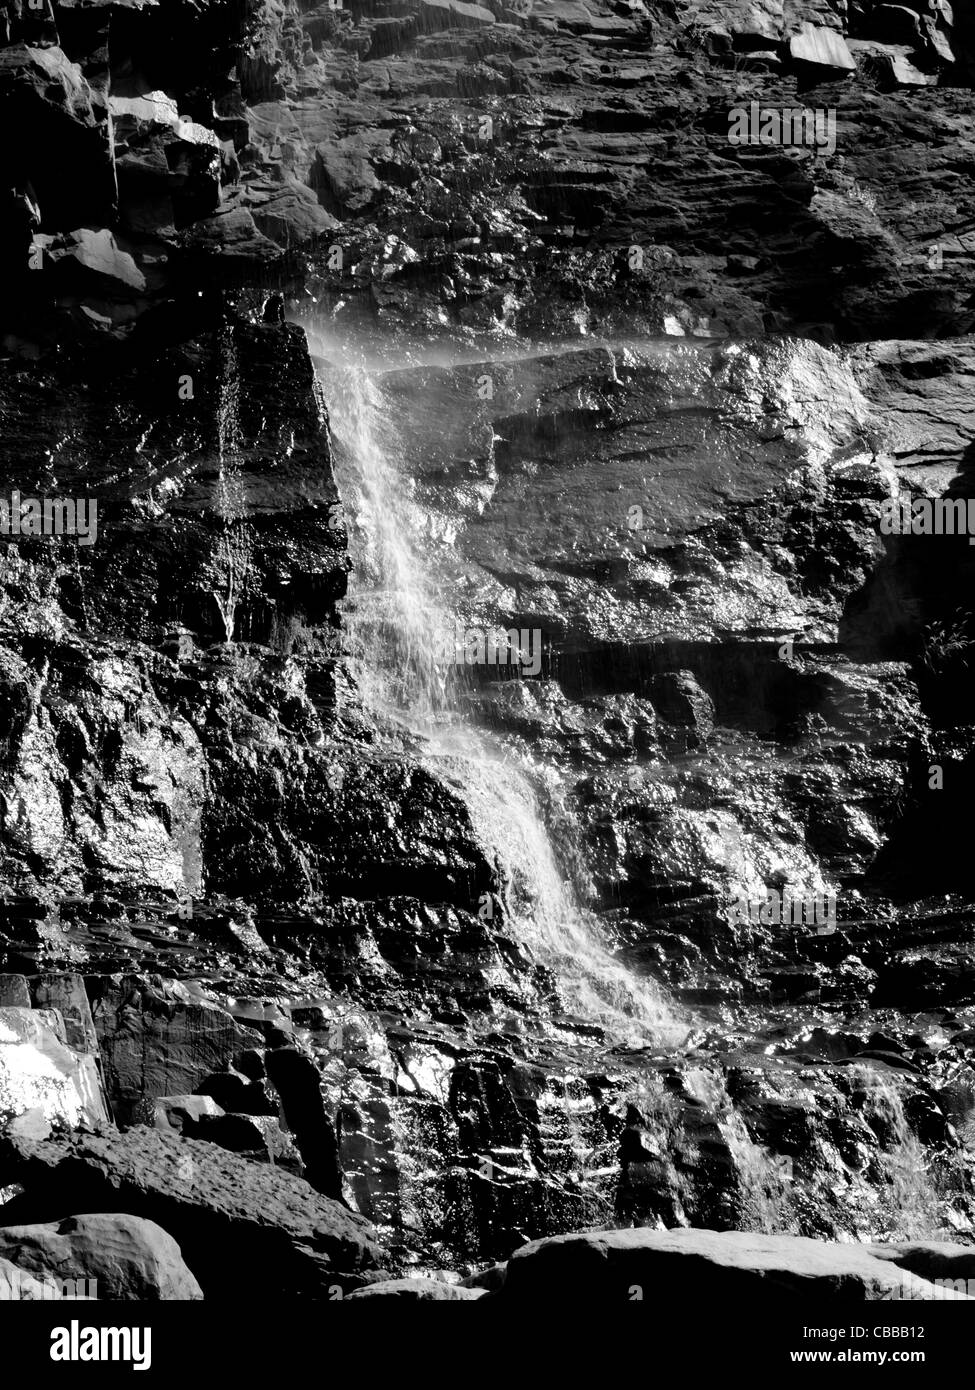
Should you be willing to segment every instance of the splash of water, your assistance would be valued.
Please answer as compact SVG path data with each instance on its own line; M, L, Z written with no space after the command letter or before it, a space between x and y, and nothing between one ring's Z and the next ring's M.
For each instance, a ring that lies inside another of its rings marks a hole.
M323 366L338 476L349 508L357 518L357 561L345 617L362 697L373 710L422 739L425 760L460 792L483 843L495 845L505 878L505 907L525 943L555 975L569 1010L588 1022L599 1022L615 1040L633 1045L672 1045L688 1031L650 984L639 982L614 960L602 941L597 921L581 907L558 862L530 777L521 762L492 736L464 721L458 697L463 679L440 638L454 628L454 618L430 566L419 558L429 552L422 512L395 462L403 456L377 375L356 367Z

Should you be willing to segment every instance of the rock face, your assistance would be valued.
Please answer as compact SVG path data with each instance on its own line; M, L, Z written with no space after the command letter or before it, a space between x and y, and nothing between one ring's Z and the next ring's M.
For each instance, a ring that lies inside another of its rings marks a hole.
M0 16L0 256L8 276L0 315L0 1043L0 1234L43 1222L47 1252L92 1221L117 1221L133 1253L117 1288L224 1290L255 1259L274 1272L275 1296L452 1299L480 1296L451 1281L494 1261L490 1296L527 1297L551 1276L617 1297L633 1282L661 1289L684 1261L715 1287L861 1300L954 1274L975 1228L975 1008L967 790L973 763L973 570L965 537L885 531L881 509L924 497L968 504L974 453L973 23L963 5L634 0L396 0L73 3ZM76 524L54 532L22 522L57 497ZM503 661L485 655L497 633L516 635Z

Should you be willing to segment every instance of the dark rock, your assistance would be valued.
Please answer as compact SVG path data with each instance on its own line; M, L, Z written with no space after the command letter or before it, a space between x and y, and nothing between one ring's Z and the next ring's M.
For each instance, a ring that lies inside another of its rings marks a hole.
M319 1070L311 1058L294 1048L280 1048L267 1052L265 1059L268 1077L280 1096L285 1118L301 1155L306 1179L319 1191L335 1199L342 1199L342 1177L334 1128L325 1110Z
M13 1007L30 1009L32 1005L30 993L26 977L15 974L2 974L0 978L0 1007Z
M185 1261L209 1297L226 1296L229 1272L257 1260L281 1296L323 1293L339 1276L378 1267L378 1252L369 1227L361 1217L314 1191L305 1181L270 1165L255 1164L214 1145L146 1129L135 1129L123 1134L82 1136L75 1140L24 1141L0 1140L0 1183L18 1182L26 1192L2 1209L7 1224L54 1220L56 1210L119 1210L158 1224L177 1241Z
M277 1114L277 1108L266 1087L261 1081L249 1081L242 1075L230 1071L207 1076L198 1087L198 1095L213 1099L225 1112L242 1115L269 1116Z
M212 1097L205 1095L187 1095L183 1096L168 1096L156 1098L154 1109L154 1123L157 1128L175 1130L180 1133L187 1133L187 1124L194 1125L203 1117L216 1117L225 1113Z
M235 1114L219 1115L204 1113L194 1117L189 1117L183 1122L180 1132L187 1138L195 1138L216 1144L228 1151L244 1155L254 1161L275 1165L308 1179L300 1154L291 1135L283 1132L276 1117Z
M105 977L91 983L93 1013L108 1089L118 1121L129 1122L146 1099L193 1092L216 1067L228 1066L235 1052L251 1037L249 1030L240 1028L228 1013L215 1006L183 998L171 987L159 987L129 976L116 981Z
M56 1009L64 1021L66 1041L76 1051L98 1055L99 1044L83 977L77 974L44 974L31 981L32 1004L39 1009Z

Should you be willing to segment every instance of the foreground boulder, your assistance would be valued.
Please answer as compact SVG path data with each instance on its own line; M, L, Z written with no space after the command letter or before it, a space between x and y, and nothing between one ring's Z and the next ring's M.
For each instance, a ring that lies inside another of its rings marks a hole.
M126 1214L97 1214L70 1216L58 1222L0 1228L0 1257L26 1277L20 1285L20 1297L46 1298L76 1296L68 1287L82 1285L90 1298L123 1301L195 1301L203 1298L201 1287L184 1262L176 1241L156 1223ZM13 1289L0 1284L0 1299L18 1297L16 1282ZM41 1288L25 1293L33 1281Z
M126 1133L99 1133L42 1142L12 1138L0 1141L0 1186L18 1182L26 1191L0 1210L0 1223L55 1221L70 1211L123 1211L159 1224L178 1242L182 1255L208 1297L226 1296L257 1275L266 1292L284 1296L299 1294L324 1296L337 1282L377 1266L379 1251L367 1221L338 1202L319 1194L302 1179L269 1165L256 1164L214 1145L150 1129L134 1129Z
M964 1292L917 1277L912 1268L938 1269L936 1277L947 1279L956 1258L972 1260L967 1247L926 1245L927 1264L917 1245L884 1247L834 1243L793 1236L686 1229L663 1231L638 1228L547 1238L521 1247L508 1262L503 1282L496 1296L515 1301L580 1298L586 1301L643 1301L760 1298L764 1307L771 1302L791 1303L812 1297L850 1304L889 1299L970 1301Z

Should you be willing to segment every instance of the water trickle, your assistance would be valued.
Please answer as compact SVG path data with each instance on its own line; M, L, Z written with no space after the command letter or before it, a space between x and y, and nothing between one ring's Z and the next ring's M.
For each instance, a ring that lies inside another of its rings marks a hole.
M943 1197L924 1148L914 1131L906 1114L901 1093L890 1079L872 1066L858 1063L849 1069L855 1087L854 1102L862 1104L862 1114L882 1145L877 1161L882 1181L878 1188L880 1224L875 1234L880 1237L887 1236L887 1225L902 1239L949 1239L954 1234L946 1222Z
M690 1068L683 1078L689 1095L700 1104L712 1118L719 1141L726 1149L737 1190L736 1197L738 1208L737 1221L741 1229L771 1233L787 1231L796 1225L792 1212L791 1182L791 1162L771 1153L753 1140L727 1089L726 1079L719 1071Z
M246 493L241 473L239 409L239 370L233 332L227 329L221 347L221 381L217 415L218 449L218 474L215 502L221 528L214 568L217 581L214 597L220 612L228 643L233 639L237 607L250 559L250 533L246 517Z
M556 977L567 1009L582 1019L601 1024L613 1040L638 1046L676 1044L688 1031L651 984L638 981L615 961L601 939L598 922L581 907L561 868L540 809L537 789L526 765L496 738L465 720L458 697L463 685L463 668L457 666L449 635L455 631L455 616L425 556L431 550L426 519L397 463L404 453L382 396L381 375L360 368L327 364L322 367L340 487L355 524L352 536L356 563L344 616L361 695L373 712L422 739L424 761L461 793L482 842L494 847L506 878L505 905L525 944Z

